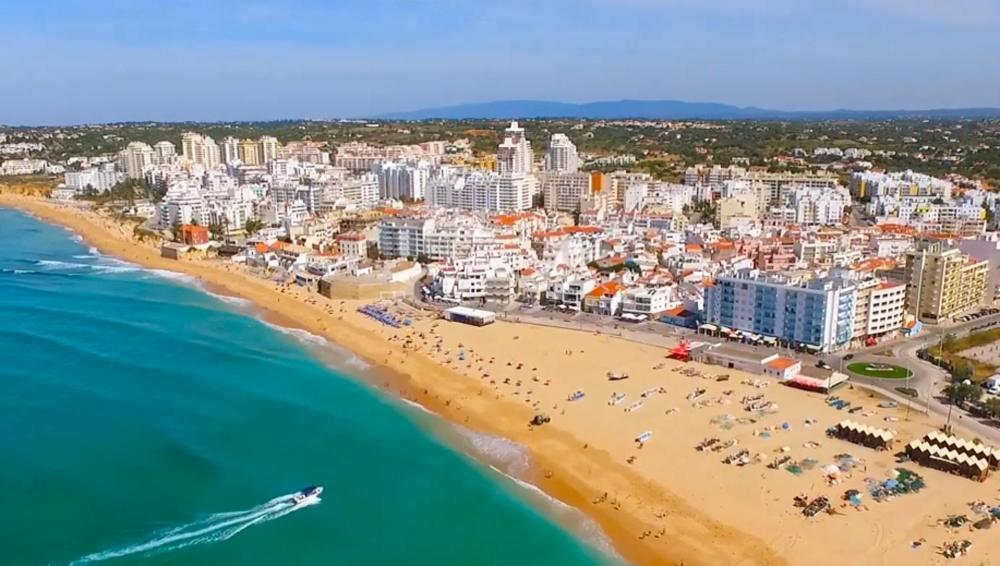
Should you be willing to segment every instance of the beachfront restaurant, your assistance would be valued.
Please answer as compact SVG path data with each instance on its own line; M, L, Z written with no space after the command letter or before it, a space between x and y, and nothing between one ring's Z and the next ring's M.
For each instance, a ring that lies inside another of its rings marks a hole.
M447 320L477 326L483 326L494 323L497 317L493 312L461 306L455 306L443 311L442 316Z

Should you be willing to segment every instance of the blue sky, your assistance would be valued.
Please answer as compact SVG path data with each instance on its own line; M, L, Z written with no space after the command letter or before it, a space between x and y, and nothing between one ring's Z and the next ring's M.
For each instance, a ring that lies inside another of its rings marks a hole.
M0 124L52 124L128 120L211 120L349 117L459 103L511 99L586 101L627 98L708 101L782 109L889 109L1000 105L1000 0L472 0L102 1L0 0Z

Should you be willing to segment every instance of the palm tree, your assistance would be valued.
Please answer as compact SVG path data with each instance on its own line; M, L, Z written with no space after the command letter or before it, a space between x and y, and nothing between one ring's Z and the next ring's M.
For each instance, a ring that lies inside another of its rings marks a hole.
M248 235L252 235L256 233L264 227L264 223L257 219L248 219L245 224L244 229Z

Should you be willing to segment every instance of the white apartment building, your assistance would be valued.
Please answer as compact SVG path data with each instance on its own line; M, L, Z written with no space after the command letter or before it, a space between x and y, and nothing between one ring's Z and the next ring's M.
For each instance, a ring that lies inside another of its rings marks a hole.
M746 169L735 166L731 166L723 167L719 165L708 166L699 164L688 168L685 172L684 183L689 186L704 185L716 189L720 189L724 181L732 180L741 178L746 175Z
M221 162L227 165L230 165L240 161L240 140L232 136L228 136L222 139L220 147L220 158Z
M434 230L435 222L433 218L388 217L380 221L378 246L381 256L389 258L415 258L419 255L425 253L425 235Z
M424 199L431 174L431 164L426 159L414 163L398 162L382 162L374 166L373 170L378 179L380 198L402 200L416 201Z
M670 287L639 287L625 290L621 304L621 314L630 314L652 318L659 314L664 312L675 306L676 302Z
M906 287L901 283L884 281L871 290L869 298L868 321L866 328L866 334L870 336L883 334L901 328L904 320L905 308Z
M207 212L207 207L200 185L197 181L189 179L181 179L171 183L160 205L158 212L158 221L160 228L170 228L176 224L187 224L196 223L207 226L210 222Z
M533 172L533 155L530 142L527 140L524 129L519 126L517 121L512 121L509 127L505 130L503 140L498 147L497 158L497 172L502 174L519 175L527 175Z
M367 237L363 234L358 232L340 233L336 238L342 256L349 257L363 258L367 257Z
M428 201L435 206L494 212L516 212L530 209L536 181L534 177L492 173L485 171L475 171L457 175L453 173L436 176L431 180L428 190Z
M853 173L850 182L851 193L857 198L886 196L897 197L939 197L947 201L951 199L953 184L949 181L907 170L907 171L890 173L866 171Z
M592 277L588 276L572 277L563 280L558 280L551 283L545 293L546 303L560 306L569 310L579 311L582 310L585 298L589 292L593 290L597 285L597 281Z
M266 164L278 158L279 154L279 144L277 138L270 136L263 136L259 139L260 155L263 163Z
M796 187L801 187L824 190L835 189L839 186L839 179L835 174L823 171L802 173L794 172L774 172L753 170L748 172L743 179L752 184L763 184L769 189L769 204L777 204L781 202L784 194Z
M224 227L227 231L240 230L245 226L248 220L256 218L256 210L253 202L234 199L226 199L222 200L208 200L207 205L208 225L218 225Z
M852 202L849 192L844 187L827 188L803 187L793 186L786 189L788 205L795 210L796 218L796 223L806 226L814 226L837 225L842 224L845 212Z
M64 175L64 182L67 187L78 192L82 191L89 187L98 192L102 193L109 190L120 181L120 175L116 170L115 163L106 163L96 167L91 167L77 171L67 171Z
M187 163L201 165L207 169L212 168L220 163L220 154L219 147L211 137L192 132L186 132L182 134L182 156Z
M153 148L155 156L156 165L171 165L177 160L176 146L172 143L168 141L161 141L154 144Z
M794 245L795 254L801 263L808 265L825 264L829 263L829 259L838 251L838 245L835 241L819 240L799 240Z
M488 263L470 261L444 267L440 270L431 286L433 294L464 302L474 301L506 304L515 300L517 276L509 267L502 265L492 265Z
M549 172L566 173L573 173L578 171L581 163L575 144L564 134L560 133L556 133L551 136L549 146L544 159L544 169Z
M592 175L588 172L544 172L540 177L545 209L551 211L575 212L580 210L582 201L593 195L593 182Z
M645 205L648 194L649 187L649 183L645 181L631 182L624 186L622 201L625 213L636 213L641 212Z
M692 203L694 199L695 189L687 185L655 181L648 183L648 187L645 191L644 204L648 207L655 207L665 209L676 214L681 214L686 206Z
M119 163L122 170L124 170L128 178L133 179L138 179L143 177L147 169L157 164L157 159L155 150L147 144L140 142L131 142L119 154Z

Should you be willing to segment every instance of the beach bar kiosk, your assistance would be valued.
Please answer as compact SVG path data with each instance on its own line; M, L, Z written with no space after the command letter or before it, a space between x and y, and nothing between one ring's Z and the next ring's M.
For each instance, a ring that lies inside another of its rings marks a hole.
M456 306L443 311L444 318L450 321L459 322L476 326L483 326L495 322L496 318L495 313L488 311L475 309L462 306Z

